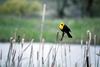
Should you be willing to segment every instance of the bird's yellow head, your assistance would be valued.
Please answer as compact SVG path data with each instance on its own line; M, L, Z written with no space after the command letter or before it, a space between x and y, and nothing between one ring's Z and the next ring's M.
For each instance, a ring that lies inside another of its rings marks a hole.
M64 24L65 23L61 22L58 27L60 27L58 28L62 30L64 26Z

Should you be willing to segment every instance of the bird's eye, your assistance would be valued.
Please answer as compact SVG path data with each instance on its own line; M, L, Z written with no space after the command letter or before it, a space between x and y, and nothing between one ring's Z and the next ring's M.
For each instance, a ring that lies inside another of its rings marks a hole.
M61 24L62 26L64 25L62 24Z

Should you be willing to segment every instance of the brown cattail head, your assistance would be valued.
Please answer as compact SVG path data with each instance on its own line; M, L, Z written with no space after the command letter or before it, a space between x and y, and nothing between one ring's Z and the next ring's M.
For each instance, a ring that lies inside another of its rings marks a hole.
M88 43L89 45L91 42L91 36L92 38L90 30L87 30L87 31Z

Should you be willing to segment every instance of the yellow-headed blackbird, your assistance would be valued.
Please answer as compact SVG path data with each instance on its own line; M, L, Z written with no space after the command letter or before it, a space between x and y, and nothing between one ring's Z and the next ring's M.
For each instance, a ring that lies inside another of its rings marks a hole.
M61 40L63 39L65 32L67 34L69 38L73 38L72 37L70 33L71 31L69 27L62 22L61 22L58 27L59 27L59 29L63 32L62 35Z

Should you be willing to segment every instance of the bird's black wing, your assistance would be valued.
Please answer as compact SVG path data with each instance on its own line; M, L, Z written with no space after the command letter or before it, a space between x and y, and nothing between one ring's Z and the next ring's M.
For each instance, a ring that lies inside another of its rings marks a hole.
M66 25L64 25L64 31L67 32L71 32L70 28Z

